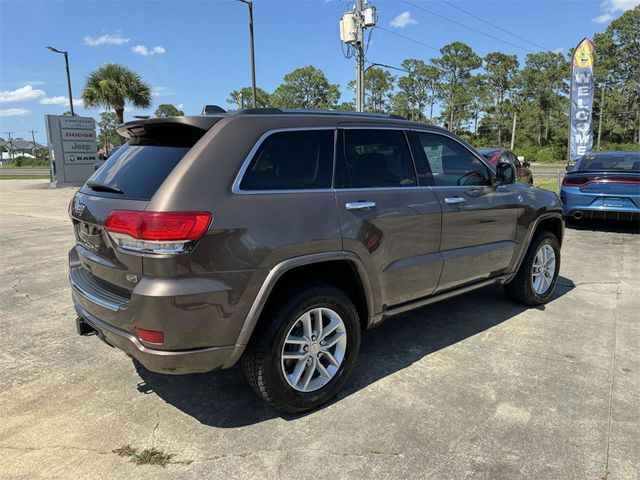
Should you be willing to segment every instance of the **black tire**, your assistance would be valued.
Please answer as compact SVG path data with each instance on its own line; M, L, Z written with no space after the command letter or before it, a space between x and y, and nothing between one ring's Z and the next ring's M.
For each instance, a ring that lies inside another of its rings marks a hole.
M360 341L360 324L355 306L344 292L328 284L314 282L306 285L286 296L277 298L264 313L241 360L243 370L248 381L257 394L277 410L287 413L300 413L314 409L327 402L336 395L352 371L359 351ZM281 367L281 355L285 338L296 321L306 312L316 307L327 307L339 314L344 324L347 337L345 356L338 370L329 382L317 390L310 392L301 392L290 386L285 377Z
M509 283L504 286L506 294L515 302L530 306L534 306L543 304L549 301L554 292L560 267L561 260L560 253L560 246L557 238L553 233L543 230L536 233L532 241L516 275ZM540 247L546 244L549 245L554 251L556 262L554 275L551 284L543 294L539 294L534 291L532 281L532 271L534 258Z

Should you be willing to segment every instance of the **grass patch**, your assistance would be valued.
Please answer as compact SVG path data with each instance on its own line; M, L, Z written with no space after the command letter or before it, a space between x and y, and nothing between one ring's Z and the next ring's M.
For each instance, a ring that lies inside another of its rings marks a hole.
M112 451L120 457L129 457L131 461L139 465L158 465L165 467L175 455L169 454L155 448L139 450L129 445L125 445Z
M546 189L558 193L558 181L556 177L549 177L535 176L534 174L534 185L540 188Z
M47 179L50 177L47 175L21 174L17 175L13 175L1 174L0 172L0 180L13 180L36 179Z

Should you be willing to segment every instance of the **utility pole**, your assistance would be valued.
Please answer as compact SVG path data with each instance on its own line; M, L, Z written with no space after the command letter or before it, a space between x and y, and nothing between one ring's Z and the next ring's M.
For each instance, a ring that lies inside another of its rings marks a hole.
M362 11L362 0L356 0L355 7L356 39L355 47L356 51L356 111L360 112L364 112L364 45L363 38L364 34L363 30Z
M515 146L515 138L516 128L517 116L517 112L514 112L513 118L512 131L511 139L510 150L513 151Z
M8 135L9 141L9 151L12 162L14 161L14 152L11 135L14 132L7 131L9 132L4 132Z
M252 87L252 107L256 109L256 87L255 68L254 45L253 15L253 7L252 0L238 0L248 5L249 20L250 47L251 65Z
M602 127L602 122L604 106L605 98L605 90L606 86L602 84L601 100L599 117L598 124L598 133L596 150L600 152L600 147Z
M34 131L33 129L30 131L32 135L32 140L33 148L32 153L35 158L36 156L36 149L35 134L38 131Z
M364 86L365 78L365 70L364 66L365 60L364 29L374 27L377 21L377 12L376 8L365 0L364 5L362 0L355 0L354 11L349 11L342 15L340 22L340 37L341 41L347 44L348 48L352 48L355 53L356 65L356 111L363 112L365 108L365 90ZM350 54L347 54L347 58L350 58Z

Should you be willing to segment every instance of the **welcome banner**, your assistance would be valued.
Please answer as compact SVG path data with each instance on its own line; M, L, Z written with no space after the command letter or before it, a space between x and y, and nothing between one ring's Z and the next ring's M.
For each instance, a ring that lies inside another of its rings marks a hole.
M593 144L592 113L595 80L593 69L595 57L595 46L589 39L585 38L577 46L573 55L571 85L570 108L569 143L569 160L574 161L581 156L591 152Z

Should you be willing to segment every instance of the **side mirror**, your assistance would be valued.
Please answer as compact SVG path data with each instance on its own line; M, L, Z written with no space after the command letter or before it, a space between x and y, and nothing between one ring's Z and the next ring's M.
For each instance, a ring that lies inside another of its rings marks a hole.
M522 163L523 167L527 168L530 167L530 163L526 161L525 161Z
M513 184L516 180L516 170L514 165L510 163L506 162L499 162L496 167L496 176L498 185L505 184Z

